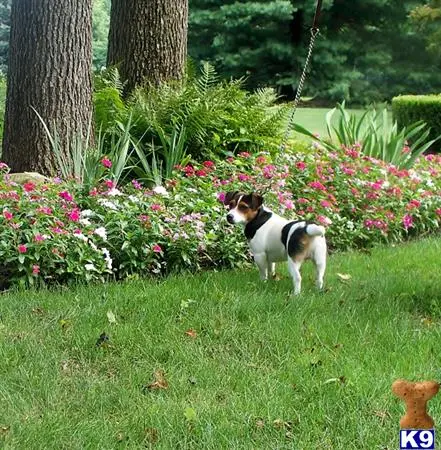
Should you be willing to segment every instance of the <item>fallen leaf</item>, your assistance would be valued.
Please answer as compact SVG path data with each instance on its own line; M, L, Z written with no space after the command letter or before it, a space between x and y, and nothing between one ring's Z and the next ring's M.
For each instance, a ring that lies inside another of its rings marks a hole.
M379 417L382 421L386 420L386 419L391 417L390 413L386 411L378 410L373 412L376 417Z
M114 313L110 310L108 310L107 313L107 317L110 324L117 324L116 318Z
M109 337L104 331L99 337L96 342L95 346L98 347L105 347L109 345L110 338Z
M278 429L282 429L291 430L292 428L292 422L286 421L285 421L282 419L275 419L273 422L273 426Z
M116 440L119 442L122 442L125 438L124 433L122 432L118 432L116 436Z
M41 316L45 314L44 308L43 310L41 307L35 307L37 308L33 308L32 311L33 314L39 315Z
M197 333L194 329L190 329L186 331L185 330L185 334L188 336L192 338L196 338L197 337Z
M148 442L152 444L158 443L157 442L159 437L159 433L157 429L155 428L146 428L144 431L145 437Z
M262 419L258 419L255 424L256 428L261 429L263 429L265 425L264 420Z
M324 381L324 384L337 383L345 384L344 383L346 382L346 378L345 376L342 376L334 378L327 379L329 380Z
M338 273L336 274L340 281L345 282L351 280L351 275L347 274Z
M65 319L61 319L60 321L59 319L59 323L60 325L62 330L64 331L69 327L70 323L69 321Z
M197 384L197 379L194 377L190 377L188 380L190 384L194 385Z
M154 372L153 377L154 378L153 382L146 386L147 390L152 390L167 389L168 387L168 383L166 379L165 378L165 374L163 370L159 369Z
M291 431L287 431L285 434L285 438L290 440L294 438L294 434Z
M10 430L10 426L0 426L0 437L6 435Z
M192 408L190 407L186 407L184 413L185 418L189 421L191 422L196 420L197 416L197 415L196 411Z
M433 319L430 317L425 317L421 319L421 323L426 326L430 326L433 325Z

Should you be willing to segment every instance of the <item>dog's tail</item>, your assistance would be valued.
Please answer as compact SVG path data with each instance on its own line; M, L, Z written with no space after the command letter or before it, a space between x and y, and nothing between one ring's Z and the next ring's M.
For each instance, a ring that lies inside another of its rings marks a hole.
M324 236L325 234L325 229L323 226L314 224L308 224L306 227L306 233L310 236Z

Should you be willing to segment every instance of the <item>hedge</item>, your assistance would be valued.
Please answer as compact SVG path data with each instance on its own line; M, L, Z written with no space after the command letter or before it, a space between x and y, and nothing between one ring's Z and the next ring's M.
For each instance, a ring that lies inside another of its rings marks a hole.
M441 135L441 95L405 95L392 98L392 106L393 116L400 127L407 126L415 122L422 120L431 128L430 138L433 139ZM441 140L434 143L434 150L441 151Z

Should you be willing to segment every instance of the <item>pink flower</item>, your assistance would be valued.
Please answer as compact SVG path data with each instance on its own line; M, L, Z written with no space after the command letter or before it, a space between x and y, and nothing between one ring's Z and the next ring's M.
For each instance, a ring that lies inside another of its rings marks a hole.
M342 170L345 174L349 176L353 176L355 174L355 170L344 166L342 169Z
M18 247L18 252L22 254L26 253L27 252L27 248L26 245L22 244L21 243Z
M4 218L9 221L10 220L13 218L13 214L10 212L6 210L4 210L3 213Z
M273 165L269 164L263 167L263 176L268 179L272 178L276 169L277 168Z
M256 158L256 162L258 165L262 165L266 164L267 160L265 156L261 155Z
M132 184L135 189L140 190L142 187L141 183L138 180L134 179L133 181L132 179Z
M6 172L9 171L9 168L7 164L3 162L0 162L0 171Z
M406 230L409 228L413 227L413 219L411 215L407 214L404 217L403 215L402 221L403 225Z
M228 157L227 156L226 161L230 163L234 162L234 158L232 157Z
M244 182L248 180L249 180L250 177L248 175L244 174L238 174L237 177L239 181Z
M215 165L213 161L208 160L203 162L203 166L208 169L214 169L215 167Z
M112 189L116 186L115 185L114 181L110 180L105 180L105 184L107 188Z
M182 170L188 178L193 176L195 172L194 168L190 165L186 165Z
M304 204L308 203L308 200L305 198L300 198L296 201L300 204Z
M157 204L152 204L151 207L152 210L155 211L160 211L161 209L161 205Z
M435 210L435 213L439 216L441 216L441 208L439 208Z
M309 186L315 189L323 191L326 191L326 187L321 183L317 181L314 181L309 183Z
M331 203L328 201L324 200L323 199L320 203L322 207L326 208L330 208L331 207Z
M40 242L46 240L45 236L41 235L39 232L38 234L36 234L34 238L35 242Z
M417 208L419 208L421 206L421 202L415 199L413 199L406 205L407 210L411 210Z
M320 224L324 225L328 225L332 224L332 220L325 216L319 215L318 217L317 215L317 220Z
M78 209L75 209L70 212L69 212L67 216L70 221L74 222L78 222L80 218L80 214Z
M306 167L306 163L302 161L300 161L296 163L296 168L301 171L303 171Z
M147 215L140 215L139 218L141 222L146 223L150 221L150 217Z
M35 188L35 184L31 182L28 182L23 184L23 187L26 192L32 192Z
M291 200L287 200L284 202L284 206L289 210L292 210L294 207L294 205L292 201Z
M405 145L402 150L402 154L409 154L411 152L411 148L407 145Z
M106 158L104 158L101 160L101 164L106 168L110 168L112 167L112 163L110 159Z
M37 208L37 212L42 214L51 215L52 215L53 210L49 207L46 207L45 206Z
M95 187L89 192L89 196L94 197L98 195L98 191L96 187Z
M227 195L223 192L219 192L221 193L218 193L217 198L220 202L224 203L226 196Z
M63 234L63 230L59 227L51 227L51 231L55 234Z
M199 171L198 169L195 173L197 177L204 177L208 174L207 173L205 170L201 169Z
M73 196L67 191L63 191L59 193L59 196L63 199L69 202L73 201Z
M38 275L40 273L40 269L39 265L33 265L32 267L32 271L33 275Z
M156 244L155 244L152 249L154 253L162 253L162 249L160 245Z
M250 153L246 152L242 152L237 155L243 158L249 158L251 156Z

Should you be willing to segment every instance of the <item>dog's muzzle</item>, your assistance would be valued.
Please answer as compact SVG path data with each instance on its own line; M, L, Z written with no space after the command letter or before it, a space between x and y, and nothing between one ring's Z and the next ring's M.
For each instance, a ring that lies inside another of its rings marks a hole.
M233 224L234 224L234 218L232 214L229 214L226 216L228 223Z

